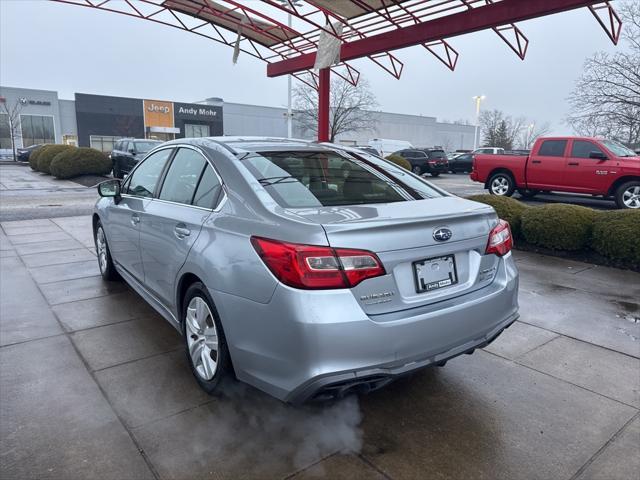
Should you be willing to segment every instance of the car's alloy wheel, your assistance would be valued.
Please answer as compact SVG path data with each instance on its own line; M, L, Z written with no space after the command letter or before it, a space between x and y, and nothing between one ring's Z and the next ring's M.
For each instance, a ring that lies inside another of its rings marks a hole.
M412 172L417 175L421 175L421 168L419 166L415 166L412 168Z
M209 381L213 379L217 371L218 353L219 344L218 339L218 333L212 313L206 301L201 296L194 296L190 301L187 307L185 322L185 326L187 345L188 350L194 370L199 375L202 380Z
M95 235L96 254L97 254L100 273L105 280L114 280L118 279L118 274L113 263L111 255L104 230L100 222L98 222Z
M640 209L640 184L636 183L625 185L621 188L620 203L623 205L619 205L623 208L636 209Z
M504 174L496 174L490 179L489 184L489 190L491 194L498 196L512 196L514 189L513 180L508 175Z
M217 312L205 286L199 281L191 285L185 293L182 314L182 325L185 342L187 359L195 379L203 390L210 394L214 393L219 382L224 376L233 371L225 336Z

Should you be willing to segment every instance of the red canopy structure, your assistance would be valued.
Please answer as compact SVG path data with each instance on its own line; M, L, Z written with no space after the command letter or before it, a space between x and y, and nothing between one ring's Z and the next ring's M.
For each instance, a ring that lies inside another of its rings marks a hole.
M391 52L418 44L435 56L449 69L455 70L459 54L449 41L453 37L491 28L521 59L525 58L529 41L516 23L522 21L584 7L589 8L612 41L617 44L621 28L621 21L609 1L578 0L70 0L52 0L126 15L166 25L208 38L266 62L268 77L292 75L317 89L319 96L318 141L327 141L329 129L329 92L331 71L353 84L358 82L360 72L348 62L367 57L398 80L405 65ZM330 66L313 71L322 37L330 37L339 41L339 61ZM296 28L292 27L291 18L296 20Z

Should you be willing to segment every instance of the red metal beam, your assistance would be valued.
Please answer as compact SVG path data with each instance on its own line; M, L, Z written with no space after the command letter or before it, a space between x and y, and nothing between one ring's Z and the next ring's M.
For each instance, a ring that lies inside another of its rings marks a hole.
M507 24L526 20L601 3L601 0L504 0L498 2L417 24L397 29L366 38L342 44L340 57L341 61L348 61L367 56L483 30ZM311 52L288 59L272 63L267 66L267 76L274 77L289 74L313 68L316 52Z
M324 68L319 71L318 109L318 142L329 142L329 125L330 103L330 68Z

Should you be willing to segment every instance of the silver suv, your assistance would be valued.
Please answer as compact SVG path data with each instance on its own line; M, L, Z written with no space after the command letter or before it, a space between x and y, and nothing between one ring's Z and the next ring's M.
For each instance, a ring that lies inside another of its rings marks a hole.
M154 149L139 163L123 183L112 179L100 185L93 221L100 270L107 281L121 277L183 334L189 364L200 386L211 393L224 375L230 374L278 398L292 403L378 389L397 377L429 365L443 365L448 359L487 345L518 317L518 273L511 254L512 238L508 224L498 218L491 207L452 196L400 167L359 150L333 145L281 139L220 137L176 140Z

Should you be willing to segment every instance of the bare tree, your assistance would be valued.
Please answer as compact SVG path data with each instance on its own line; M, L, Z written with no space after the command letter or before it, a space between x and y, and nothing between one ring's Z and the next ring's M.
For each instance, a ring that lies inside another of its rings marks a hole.
M361 78L356 87L341 78L334 78L331 82L329 130L329 139L332 143L337 136L343 133L374 130L377 120L376 115L371 112L379 105L367 81ZM297 121L303 129L312 132L317 132L318 120L318 95L316 90L307 84L299 84L294 90L294 105L296 110L294 114Z
M530 123L526 125L521 129L519 136L515 145L519 148L527 150L531 149L536 139L543 136L547 135L551 130L550 124L546 122L541 124Z
M483 146L499 147L508 150L515 148L526 149L530 148L536 138L543 136L549 133L551 129L549 123L543 123L538 125L524 117L512 117L499 110L487 110L480 113L480 125L483 141Z
M0 97L0 115L6 115L6 122L11 143L11 147L14 161L17 161L17 148L16 143L20 136L20 124L19 119L23 106L19 99L16 99L13 104L9 104L4 97Z
M616 139L631 146L640 145L640 4L636 1L628 1L620 5L619 12L624 22L623 39L626 50L612 54L601 52L595 54L585 62L583 72L577 82L574 90L568 99L570 106L570 113L567 120L577 133L587 135L600 135Z

